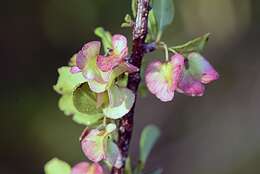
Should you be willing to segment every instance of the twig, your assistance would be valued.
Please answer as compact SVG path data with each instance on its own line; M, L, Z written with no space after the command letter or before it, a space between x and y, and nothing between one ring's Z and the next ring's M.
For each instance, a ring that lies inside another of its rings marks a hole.
M133 30L133 39L132 54L128 61L133 65L139 68L140 70L141 66L143 55L147 52L147 48L145 46L145 39L148 32L148 16L150 7L149 6L149 0L138 0L138 5L137 14L134 27ZM113 168L111 173L114 174L124 174L125 160L127 159L128 155L129 147L132 135L133 126L134 120L134 113L135 103L130 111L130 112L120 119L119 124L118 141L117 143L121 151L123 158L123 166L120 168ZM137 92L138 88L141 78L140 76L140 72L129 74L127 87L135 94L135 95L137 99ZM152 51L153 49L149 50Z

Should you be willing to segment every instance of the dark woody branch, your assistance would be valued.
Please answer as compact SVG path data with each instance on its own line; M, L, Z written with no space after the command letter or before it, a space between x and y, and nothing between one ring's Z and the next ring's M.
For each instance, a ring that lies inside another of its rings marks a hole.
M137 14L133 31L133 36L132 55L127 61L140 69L141 67L142 59L145 53L153 51L157 45L155 43L145 44L145 39L147 35L148 31L148 16L150 7L149 6L149 0L138 0L138 5ZM118 141L117 143L121 151L123 159L123 166L120 168L113 168L111 174L124 174L125 161L128 156L129 147L132 135L134 120L134 113L135 103L129 113L119 120L119 124ZM137 92L139 84L141 79L140 72L129 74L127 87L134 93L137 99Z

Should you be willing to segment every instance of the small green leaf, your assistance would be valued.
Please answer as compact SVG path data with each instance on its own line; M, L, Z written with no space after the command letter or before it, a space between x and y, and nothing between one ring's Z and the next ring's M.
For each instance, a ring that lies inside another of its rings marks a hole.
M127 28L133 26L130 24L125 22L121 24L122 29L123 28Z
M126 87L128 82L128 75L124 75L126 74L119 76L117 79L116 84L120 87Z
M171 0L153 0L152 6L158 23L159 30L162 32L167 25L171 24L172 20L173 22L174 14L174 8L173 1Z
M125 167L125 174L132 174L132 166L131 168L132 164L131 166L131 160L129 156L128 159L127 157L125 164L126 162Z
M69 95L64 95L60 98L59 102L59 106L60 110L64 112L66 116L67 115L73 115L73 121L77 122L76 123L88 126L92 125L98 122L103 116L103 114L101 113L93 115L90 115L79 112L75 107L73 103L73 95L71 94Z
M157 39L156 38L158 33L158 27L156 19L153 8L152 10L149 11L148 22L148 34L146 38L146 42L148 43L153 41Z
M125 22L129 22L127 23L132 22L132 19L130 15L129 14L125 14L127 15L124 17Z
M91 90L92 91L96 93L100 93L105 92L108 87L108 83L101 83L95 80L90 80L92 81L88 81L88 84ZM112 83L111 81L110 83Z
M137 0L132 0L131 6L132 10L133 17L136 17L137 11L137 2L138 4Z
M160 135L160 131L157 127L153 125L149 125L144 128L141 135L140 144L140 160L143 165L144 165L147 159L147 158L151 151L155 143L159 137Z
M65 162L60 160L57 158L53 158L53 159L46 163L44 168L45 174L69 174L71 173L71 169L70 165Z
M170 47L169 50L171 50L171 49L178 52L178 53L183 54L188 54L192 52L197 52L201 53L206 45L206 43L207 43L209 39L210 33L208 33L200 37L194 39L184 44L178 46Z
M142 97L146 97L148 94L148 90L145 84L143 83L142 82L139 86L138 91L141 96Z
M61 99L60 97L58 105L60 110L64 112L65 115L71 115L77 112L77 111L73 103L73 97L71 93L70 95L69 94L61 96Z
M81 73L72 74L70 71L70 67L65 66L58 69L59 77L56 85L53 86L54 90L59 93L62 94L71 94L76 87L85 82L86 82L86 80Z
M73 91L79 86L83 83L86 82L85 78L83 77L81 73L74 74L70 73L70 67L62 67L58 69L59 75L60 75L57 83L54 87L55 90L62 95L59 101L58 105L61 111L63 111L65 115L74 115L73 119L76 123L81 124L88 126L94 124L100 120L103 116L102 112L93 114L90 115L79 112L74 105L73 100Z
M109 49L112 48L112 37L110 33L111 32L106 31L101 27L99 27L94 30L96 31L94 31L97 36L101 38L103 44L104 52L107 53L108 53Z
M90 90L90 89L87 83L84 83L76 89L73 93L73 102L75 107L79 112L84 113L90 115L95 115L101 113L102 113L101 109L97 108L97 101L96 94Z
M142 174L142 172L144 168L144 164L140 161L139 161L136 167L137 168L135 168L133 173L136 174Z
M109 139L107 143L107 146L106 159L112 167L113 166L119 168L122 166L122 157L119 149L117 145L117 144L114 143L112 139Z
M122 117L129 112L133 105L135 100L135 96L132 91L126 88L120 88L115 85L114 86L110 86L112 87L108 90L109 100L109 105L103 109L103 112L106 117L113 119L118 119Z
M121 25L122 28L127 27L131 27L133 25L133 21L130 15L128 14L126 14L125 18L124 16L124 21Z
M160 131L156 126L152 125L148 125L143 129L140 140L140 160L134 171L134 174L142 174L142 172L145 166L146 161L155 143L159 137L160 135Z
M96 124L103 116L103 114L89 115L78 112L76 113L75 113L73 117L73 121L77 122L76 123L84 125L89 126Z

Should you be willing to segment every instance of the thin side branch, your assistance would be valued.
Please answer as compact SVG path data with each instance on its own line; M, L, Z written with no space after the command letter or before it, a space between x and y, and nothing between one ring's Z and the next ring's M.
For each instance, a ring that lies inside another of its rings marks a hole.
M148 52L146 47L145 46L145 39L148 32L148 24L149 4L149 0L138 0L138 7L137 14L133 31L133 39L132 54L128 61L132 64L140 69L141 67L142 59L145 53ZM128 155L129 147L132 135L134 119L134 113L135 103L134 105L128 114L127 114L122 118L120 119L119 124L119 134L118 141L117 143L121 151L123 158L123 166L120 168L113 168L112 170L112 174L122 174L124 173L125 161L127 159ZM141 79L140 75L140 72L129 74L127 87L135 94L135 95L137 99L137 92L139 84Z

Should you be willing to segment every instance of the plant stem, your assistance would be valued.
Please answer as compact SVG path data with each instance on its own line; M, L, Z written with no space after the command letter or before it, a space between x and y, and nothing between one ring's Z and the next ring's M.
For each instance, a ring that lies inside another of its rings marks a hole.
M138 0L138 6L136 18L135 23L133 30L133 37L132 54L128 61L128 62L137 67L140 69L141 67L142 59L147 50L145 48L145 39L148 32L148 16L150 7L149 6L149 0ZM134 120L134 113L135 103L129 113L127 113L124 117L120 119L119 123L118 142L117 141L118 147L119 147L122 154L123 160L123 166L120 168L113 168L111 173L114 174L124 174L124 172L125 162L128 156L129 147L132 135ZM135 100L137 97L137 92L139 84L141 79L140 75L140 71L135 73L129 74L127 87L136 95Z

